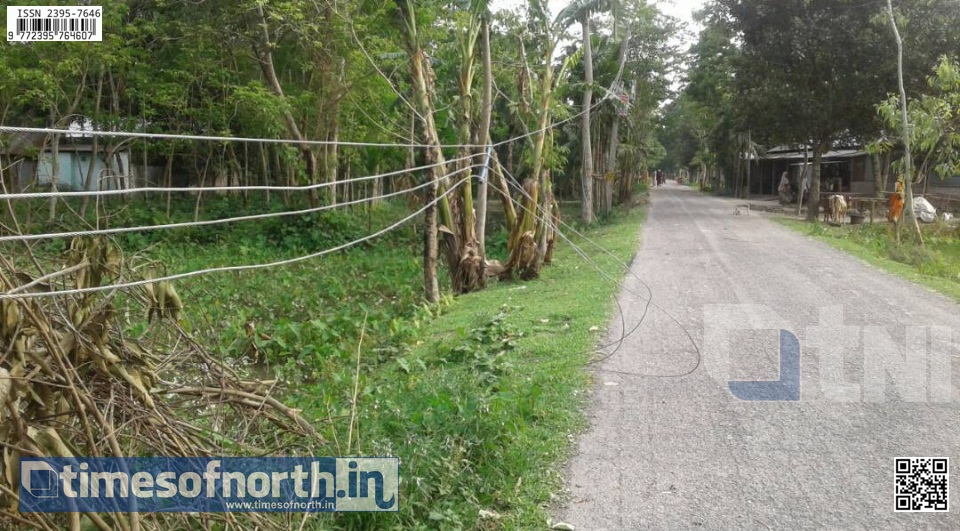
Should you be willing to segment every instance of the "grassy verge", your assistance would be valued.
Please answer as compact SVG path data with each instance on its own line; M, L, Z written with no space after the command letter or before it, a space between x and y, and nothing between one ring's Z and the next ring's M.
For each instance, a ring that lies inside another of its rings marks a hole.
M418 344L366 379L361 428L366 453L402 456L402 509L398 515L363 515L361 528L444 529L544 529L552 493L560 487L559 466L568 455L575 433L583 427L582 407L589 378L584 369L591 350L610 318L615 287L565 245L558 244L554 265L545 268L541 279L527 283L500 283L478 293L460 297L424 327ZM618 217L609 225L590 230L588 235L625 262L635 252L643 213L639 211ZM603 256L579 242L614 279L622 276L621 268L610 256ZM498 514L498 519L478 519L481 509Z
M785 218L775 218L782 224L792 229L815 238L860 258L869 263L888 272L917 283L960 301L960 233L957 228L937 223L922 226L926 246L923 250L911 243L897 243L892 228L885 224L834 227L817 223L813 224ZM907 235L902 238L902 242L909 242L911 237Z
M197 276L175 283L184 301L182 324L200 344L249 378L277 379L272 395L301 410L328 442L319 446L271 449L270 454L399 456L403 463L399 513L351 513L310 517L306 529L543 529L551 496L560 486L558 468L570 450L574 434L583 426L582 405L589 379L584 367L592 348L609 321L615 287L559 240L553 263L536 281L494 283L486 290L429 307L420 305L422 278L420 267L421 233L406 226L374 242L312 260L262 270ZM129 233L116 239L127 253L139 252L157 273L176 273L219 266L270 262L296 257L348 241L391 223L408 212L403 205L387 205L367 211L280 218L197 229ZM588 236L626 262L635 250L643 213L640 209L608 219L606 224L587 230ZM117 298L119 324L125 335L160 353L173 348L163 323L146 323L144 312L129 297ZM146 204L123 209L123 226L167 222L166 212ZM254 210L229 199L207 203L201 217L221 217ZM613 279L623 274L616 261L574 238ZM36 248L53 263L67 243L59 240ZM192 203L175 207L172 221L193 219ZM492 234L489 248L495 254L504 252L505 235ZM226 434L242 439L243 426L226 426ZM224 455L242 455L242 449L227 445ZM499 517L479 518L482 509ZM13 245L0 250L16 257Z

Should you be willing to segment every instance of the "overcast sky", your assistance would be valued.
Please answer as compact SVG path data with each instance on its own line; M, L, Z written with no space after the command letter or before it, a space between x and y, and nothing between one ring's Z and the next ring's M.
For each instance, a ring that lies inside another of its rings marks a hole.
M693 31L694 37L697 29L693 27L692 14L695 10L701 9L706 0L648 0L657 5L661 12L679 19L688 23ZM516 7L525 3L525 0L492 0L492 6L493 10L506 9L511 9ZM549 0L548 4L552 13L554 16L564 7L570 3L570 0Z
M688 25L686 33L675 35L674 39L684 46L680 49L685 49L694 43L698 35L699 27L693 22L692 13L702 8L707 0L646 0L656 5L662 13L679 19ZM526 0L492 0L492 10L513 9L521 5L525 4ZM547 0L552 16L557 14L562 8L569 4L571 0ZM680 77L673 77L672 88L676 91L680 86ZM573 28L579 32L579 26Z

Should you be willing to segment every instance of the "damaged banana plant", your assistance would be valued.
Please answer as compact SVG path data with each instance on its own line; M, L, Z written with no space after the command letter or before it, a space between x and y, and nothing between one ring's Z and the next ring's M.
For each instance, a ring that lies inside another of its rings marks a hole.
M206 525L198 521L196 515L161 513L139 515L135 513L50 514L18 512L19 458L33 456L64 457L82 456L101 457L281 454L275 447L294 443L308 447L324 443L311 424L265 392L271 386L244 378L238 369L224 364L191 339L179 322L185 307L171 282L147 283L142 289L123 292L108 287L135 279L120 249L106 238L75 238L63 255L60 270L34 278L0 252L0 496L0 518L40 529L159 529L209 527L224 529L286 529L281 517L251 514L205 515ZM130 309L145 308L147 321L154 321L158 337L166 334L174 339L148 346L122 333L122 316L143 315ZM33 264L42 263L31 255Z

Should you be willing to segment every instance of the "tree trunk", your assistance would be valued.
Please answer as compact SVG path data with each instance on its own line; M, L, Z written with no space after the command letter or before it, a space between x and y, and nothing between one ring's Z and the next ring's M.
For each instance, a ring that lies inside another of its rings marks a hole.
M439 287L437 278L438 234L438 207L443 208L444 204L437 200L440 187L438 175L443 177L447 174L442 151L439 146L439 141L430 99L431 91L428 70L429 66L422 48L417 40L416 31L416 24L412 1L407 0L406 9L397 6L403 19L403 27L409 61L412 87L423 128L424 143L427 147L425 153L426 165L434 165L426 171L428 182L426 197L427 206L425 213L424 269L425 297L428 303L435 303L439 301Z
M485 145L491 145L488 141L493 102L492 95L492 64L489 34L489 13L484 13L481 21L483 65L483 80L481 116L478 137ZM481 263L485 262L486 258L485 249L485 235L488 194L488 184L491 174L489 170L489 160L487 160L488 167L482 170L487 177L478 184L477 196L476 235ZM484 157L489 159L489 151Z
M890 22L896 39L898 55L898 83L900 95L902 128L901 132L905 150L904 194L905 208L905 215L913 227L915 236L920 246L924 244L922 233L914 211L912 186L914 173L911 150L910 127L907 111L908 104L903 79L903 44L894 17L891 0L887 0L888 13Z
M614 117L614 121L611 127L611 137L609 141L609 145L606 172L604 180L604 202L607 213L612 209L613 203L613 195L614 183L616 178L615 169L618 145L619 125L618 119Z
M581 213L582 221L586 224L594 223L595 217L593 207L593 167L591 137L591 114L590 110L592 99L593 69L592 58L592 47L589 24L589 13L585 10L581 18L584 57L585 85L583 100L582 135L582 173L581 178L582 200Z
M282 145L276 144L272 144L269 149L271 153L271 161L274 180L274 184L279 185L283 185L287 184L285 176L285 169L280 154L281 149L285 149ZM289 208L290 204L290 192L284 189L281 193L281 199L284 206Z
M495 149L492 153L493 165L491 173L495 178L495 186L500 196L506 219L506 225L510 231L516 225L517 219L517 214L508 184L503 174Z
M411 109L410 118L409 136L411 145L407 150L406 157L406 172L404 173L402 178L404 182L400 187L400 189L408 189L415 186L412 170L416 165L416 153L413 144L415 143L416 135L416 112Z
M153 185L150 181L149 175L148 154L148 143L145 138L142 145L143 147L143 151L142 155L143 159L142 170L143 182L142 187L148 187ZM150 198L149 194L145 190L143 197L144 202L147 203Z
M54 134L52 140L52 156L50 182L50 191L56 193L58 190L58 180L60 167L59 160L59 152L60 134ZM48 223L54 223L56 216L56 211L58 196L50 196L48 218Z
M475 230L476 226L472 189L472 182L468 181L460 186L459 218L451 211L450 217L442 216L441 221L452 233L443 233L447 241L448 263L452 276L454 292L458 294L473 291L481 287L485 278L475 270L481 267L482 262L477 259L479 245L476 240ZM460 74L458 79L459 99L459 111L458 138L461 144L468 144L471 138L470 129L472 114L473 49L472 35L469 29L459 39L466 39L467 43L461 42ZM458 178L472 173L472 160L468 159L457 163L458 169L462 171ZM471 148L463 147L458 149L458 158L466 158L471 152Z
M443 215L440 220L451 229L452 234L444 233L447 243L448 261L452 275L454 292L459 294L477 290L485 287L485 278L483 273L484 259L476 231L478 223L474 206L472 181L460 185L460 203L453 202L452 217L446 220ZM460 53L460 70L458 82L459 98L459 111L458 138L461 144L469 144L472 138L476 138L471 129L473 114L473 82L475 75L475 50L484 26L483 17L471 13L466 27L458 37ZM473 173L470 167L474 161L467 159L457 165L465 176ZM463 147L458 150L458 157L465 158L471 154L472 148ZM489 74L485 72L484 89L488 89L487 85ZM488 97L484 95L483 105L490 103ZM486 113L489 109L483 108L481 114ZM482 138L487 139L487 133L484 132Z
M746 156L746 182L745 197L749 199L751 192L751 176L752 154L753 150L752 147L751 132L748 130L746 140L747 151Z
M285 100L284 92L276 74L272 54L272 50L275 44L270 40L268 25L262 4L258 4L257 9L263 41L261 45L262 51L254 44L254 51L270 89L280 100ZM299 148L306 162L306 167L308 183L315 184L317 171L317 162L314 152L308 144L304 143L306 139L301 132L294 116L287 106L283 106L283 116L289 135L299 142ZM311 206L317 206L318 200L316 189L312 189L310 193Z
M260 183L267 187L270 183L269 178L270 177L269 162L264 144L261 141L258 145L259 156L261 163L261 170L262 174ZM266 188L264 197L266 205L270 206L271 200L270 190Z
M880 153L873 153L871 157L871 162L873 167L874 195L877 198L882 198L885 190L883 183L883 178L880 165Z
M167 193L166 210L166 216L168 221L170 220L172 199L172 193L170 190L172 187L172 172L174 157L174 152L172 148L167 157L165 168L165 185L168 189Z
M194 221L196 223L199 219L199 211L202 203L203 191L206 186L206 181L210 163L213 157L213 154L209 154L205 162L200 178L200 185L197 190L197 196L195 204Z
M734 197L741 198L742 194L741 178L742 174L742 154L739 141L737 143L734 165Z
M819 215L820 197L820 183L822 154L825 149L826 143L818 140L815 143L813 155L813 175L808 198L808 202L807 221L816 221Z
M242 168L238 166L238 170L241 175L241 183L244 187L248 187L252 184L250 180L249 162L250 158L249 153L249 144L244 142L243 146L244 150L244 154ZM240 193L242 194L244 208L248 207L248 189L244 188ZM233 151L233 147L231 145L231 151Z
M882 176L882 182L883 190L886 191L889 189L890 163L891 154L889 152L881 154Z
M516 222L511 225L508 246L509 256L500 274L500 278L511 278L517 270L521 279L526 280L538 277L539 267L542 262L540 238L544 229L541 225L549 225L549 220L547 216L540 217L539 210L541 206L539 200L543 185L548 179L545 175L544 161L550 125L550 111L554 94L554 71L551 62L555 46L548 46L544 53L544 70L540 79L539 102L536 116L537 120L532 151L532 170L529 177L523 183L524 195L522 201L523 208L518 214ZM586 202L592 215L592 202ZM586 182L587 187L593 187L593 182Z
M804 162L800 173L799 182L799 191L797 203L797 216L799 217L801 214L803 204L804 192L809 193L809 190L805 190L805 184L809 168L809 146L804 145Z
M328 140L333 143L327 146L326 165L326 171L328 182L332 183L330 189L329 193L331 204L337 204L337 188L339 165L339 156L340 152L338 143L339 137L339 96L336 95L334 105L327 111L331 114L330 123L330 128ZM338 86L342 85L345 68L345 61L341 60L340 67L340 71L338 75Z
M347 156L347 161L345 166L343 198L345 203L351 203L354 198L354 191L353 184L354 183L350 182L351 176L351 160Z
M99 135L93 135L92 140L92 145L91 158L88 165L87 173L84 180L84 191L89 191L92 187L94 177L95 165L99 152ZM96 123L99 121L104 81L104 68L101 66L98 78L98 85L93 116L94 127L96 130ZM89 202L89 196L85 196L81 199L80 216L81 218L85 217ZM99 185L95 188L99 190Z
M439 302L440 296L437 275L438 240L437 237L438 228L437 221L437 208L434 202L436 198L437 186L435 182L427 188L425 200L427 205L425 216L424 248L423 265L426 302L433 304Z

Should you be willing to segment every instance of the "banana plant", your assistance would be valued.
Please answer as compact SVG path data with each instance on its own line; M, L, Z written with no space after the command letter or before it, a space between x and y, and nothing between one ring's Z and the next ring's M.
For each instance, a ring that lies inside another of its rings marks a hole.
M521 99L529 104L521 105L521 118L534 124L530 133L532 139L529 176L524 182L520 211L511 227L508 243L508 260L503 266L502 278L516 275L525 280L537 277L544 262L548 263L555 234L555 226L559 221L559 212L554 198L549 170L544 166L553 145L552 138L555 97L559 84L565 83L570 67L581 59L581 51L569 56L556 71L552 61L555 50L563 31L563 21L547 22L545 17L530 17L541 22L535 27L543 43L541 59L542 69L535 73L526 63L526 53L522 54L523 65L520 70L522 92Z
M428 178L435 183L429 187L428 201L439 196L436 212L430 207L427 212L427 231L424 260L427 301L435 302L439 297L435 269L439 250L438 233L443 235L444 256L451 275L453 292L457 294L467 293L485 287L485 261L477 233L477 219L474 208L472 184L469 180L462 182L463 177L472 174L471 166L478 161L465 158L472 153L470 147L461 147L456 168L458 176L453 180L449 178L440 143L434 116L433 101L435 97L434 73L425 51L417 21L417 4L411 0L396 0L399 24L408 56L415 103L423 127L424 141L427 146L427 164L438 164L428 172ZM458 78L458 143L464 146L472 143L474 118L473 87L476 74L476 56L484 21L488 16L489 6L487 0L472 0L467 9L457 13L457 43L460 56L460 66ZM458 187L453 193L447 194L451 186Z

